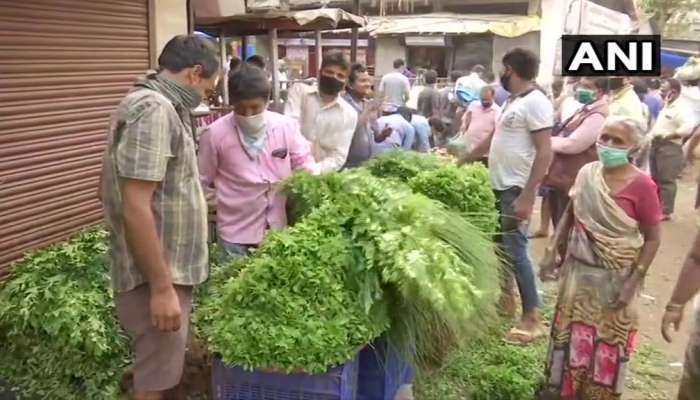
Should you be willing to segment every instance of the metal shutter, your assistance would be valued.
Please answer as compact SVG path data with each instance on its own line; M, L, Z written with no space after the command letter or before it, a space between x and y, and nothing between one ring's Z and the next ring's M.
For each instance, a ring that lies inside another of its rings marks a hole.
M99 223L102 218L101 207L96 199L97 185L110 114L136 78L149 68L148 0L0 0L0 278L9 272L9 265L29 250L66 238L85 227Z

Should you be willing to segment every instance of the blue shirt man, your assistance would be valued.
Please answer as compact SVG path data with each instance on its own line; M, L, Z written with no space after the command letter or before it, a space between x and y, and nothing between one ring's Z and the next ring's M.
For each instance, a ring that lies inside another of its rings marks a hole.
M385 127L390 127L393 131L389 137L381 143L374 143L372 146L372 154L374 155L393 150L403 149L404 150L412 150L416 135L415 130L411 123L398 113L392 114L380 117L377 121L378 128L381 132Z

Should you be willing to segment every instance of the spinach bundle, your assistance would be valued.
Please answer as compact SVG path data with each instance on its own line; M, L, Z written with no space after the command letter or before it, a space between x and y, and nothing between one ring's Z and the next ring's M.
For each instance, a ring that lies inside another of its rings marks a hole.
M113 399L117 397L118 385L124 366L128 363L129 351L127 338L120 329L114 314L114 307L109 284L109 267L105 256L107 248L106 232L101 231L84 232L70 241L30 254L16 265L13 278L0 286L0 340L2 347L0 354L0 374L11 383L20 387L23 393L31 397L59 399Z
M381 179L361 169L317 177L299 173L286 181L283 188L295 205L298 223L284 231L271 234L257 251L245 260L240 275L222 281L214 291L218 300L204 300L198 312L216 313L201 319L203 331L213 351L221 353L226 362L247 367L316 372L351 358L358 348L385 332L396 348L421 368L440 364L445 354L479 326L478 318L487 315L497 290L498 261L489 239L460 215L450 211L442 204L415 193L398 179Z
M497 214L495 208L496 199L491 187L488 170L482 164L475 164L463 167L459 167L436 156L417 153L410 153L395 151L378 157L370 161L367 166L374 176L397 179L407 183L415 193L421 193L430 198L441 202L454 211L461 213L470 221L486 233L495 233L497 226Z
M291 229L270 234L261 248L244 262L245 266L238 276L212 281L207 296L197 310L199 329L208 342L210 351L220 354L225 362L251 369L256 368L279 370L290 372L301 370L313 373L325 372L329 366L338 365L353 357L361 347L381 334L388 326L387 316L380 304L372 304L367 311L357 295L358 285L366 282L353 281L354 256L351 241L339 224L344 218L335 207L320 207Z

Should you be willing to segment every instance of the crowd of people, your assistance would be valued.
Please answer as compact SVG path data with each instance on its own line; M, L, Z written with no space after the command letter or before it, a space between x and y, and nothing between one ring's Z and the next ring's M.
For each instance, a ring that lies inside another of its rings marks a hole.
M700 69L695 67L663 81L591 77L555 81L550 95L534 82L540 65L535 53L516 47L504 55L498 81L480 64L467 73L453 72L446 87L437 88L437 75L428 70L415 108L408 107L412 91L403 60L394 61L394 71L384 75L376 88L365 66L351 63L340 53L324 54L317 83L291 85L283 113L269 111L270 78L255 59L229 66L227 83L232 112L208 126L196 145L188 114L217 83L220 74L217 50L197 36L177 36L166 45L159 59L159 71L138 82L114 113L99 191L112 237L112 275L119 320L134 341L133 390L135 399L163 399L176 387L182 374L193 288L207 278L207 202L216 204L217 241L227 257L243 257L262 242L267 232L287 226L286 203L274 186L299 169L318 175L355 167L386 151L448 152L458 157L456 163L481 162L489 167L500 219L500 233L496 237L505 257L499 308L503 315L516 317L516 286L522 303L522 314L503 340L524 346L546 335L536 271L529 255L529 222L539 195L545 216L536 235L549 236L550 224L554 229L538 272L542 281L559 279L560 287L550 340L542 399L617 400L624 389L624 375L638 340L637 295L661 242L660 223L673 217L677 178L700 142L697 100ZM685 305L700 288L700 236L690 253L663 320L664 337L672 324L678 329ZM690 343L680 399L687 400L700 393L700 324Z

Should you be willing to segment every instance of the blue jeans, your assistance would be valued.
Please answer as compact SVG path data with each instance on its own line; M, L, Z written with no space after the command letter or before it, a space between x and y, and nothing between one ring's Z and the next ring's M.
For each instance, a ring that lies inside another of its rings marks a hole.
M497 240L507 263L504 276L504 290L512 290L512 277L515 276L522 302L523 313L527 313L541 307L533 266L529 256L528 249L527 224L515 218L513 204L522 191L520 187L513 187L503 191L495 191L497 199L497 207L499 211L501 233Z

